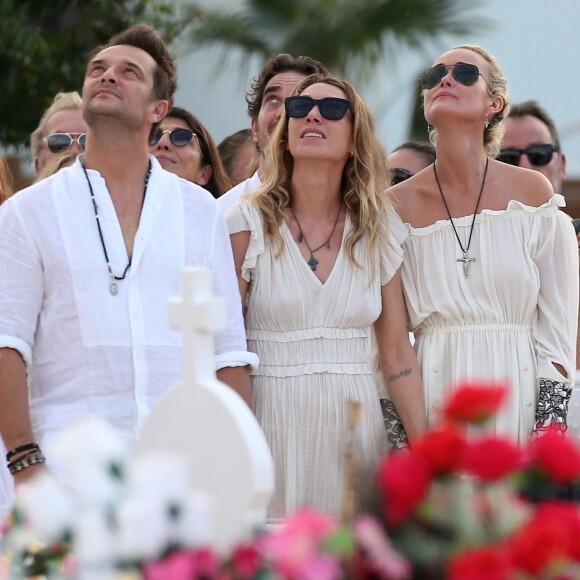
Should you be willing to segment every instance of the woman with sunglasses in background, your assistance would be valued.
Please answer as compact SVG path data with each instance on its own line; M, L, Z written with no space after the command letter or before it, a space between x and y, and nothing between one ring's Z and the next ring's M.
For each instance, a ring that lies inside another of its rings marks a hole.
M388 155L387 160L388 165L391 171L391 185L395 185L411 177L435 162L436 156L436 150L433 144L428 142L414 141L408 141L398 146Z
M150 141L150 151L158 160L164 169L205 188L216 198L231 188L231 183L224 168L214 141L207 130L197 118L183 108L173 107L152 134Z
M408 340L405 309L400 280L401 248L386 225L387 200L384 194L388 176L385 155L377 139L370 111L349 83L335 78L313 75L300 82L285 103L285 110L266 150L262 187L226 213L247 321L248 348L260 356L261 364L253 376L253 408L270 445L276 468L276 488L269 515L277 518L308 505L334 513L340 512L347 431L347 402L356 401L362 405L362 419L358 433L364 467L372 467L387 445L377 391L373 381L369 361L369 328L374 324L385 372L390 381L392 398L411 438L422 432L425 425L424 403L416 359ZM399 237L406 233L399 224Z
M429 423L436 422L449 391L463 379L506 383L509 397L489 429L520 442L539 436L551 426L566 430L566 413L574 371L578 290L578 254L573 227L565 214L557 209L565 203L543 175L494 160L499 147L509 103L506 80L494 57L480 47L464 45L443 54L422 77L425 118L432 127L431 137L436 146L437 160L432 167L391 188L400 216L410 232L404 244L403 285L424 385Z

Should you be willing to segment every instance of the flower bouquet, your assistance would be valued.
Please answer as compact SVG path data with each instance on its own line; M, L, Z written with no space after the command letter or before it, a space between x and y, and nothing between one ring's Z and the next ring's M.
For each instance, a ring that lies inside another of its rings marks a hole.
M127 454L100 422L86 422L61 449L62 458L79 467L78 479L72 478L75 488L63 488L48 472L20 489L15 510L5 525L0 558L0 578L18 579L38 575L65 580L167 580L370 580L375 579L398 580L445 578L452 580L490 580L580 579L580 515L574 491L580 479L580 451L566 438L552 432L520 449L508 440L479 433L478 428L496 412L506 395L506 388L493 385L470 384L459 386L445 407L442 421L410 448L385 457L378 467L374 492L359 497L359 509L352 520L340 522L336 517L311 510L300 511L279 524L268 526L224 554L214 549L210 500L189 490L184 468L177 457L153 457L138 463L127 461Z

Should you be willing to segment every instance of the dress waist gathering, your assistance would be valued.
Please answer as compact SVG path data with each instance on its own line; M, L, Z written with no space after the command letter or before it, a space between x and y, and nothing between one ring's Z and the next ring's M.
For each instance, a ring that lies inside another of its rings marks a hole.
M480 332L484 333L503 332L507 332L524 333L528 334L532 332L532 324L496 323L466 324L450 324L447 322L424 321L415 331L416 335L420 335L432 333L446 333L450 334L461 333L475 333Z
M369 345L369 330L358 328L340 328L316 327L284 331L270 331L248 328L247 333L248 347L251 352L256 352L260 358L260 366L253 374L263 376L286 377L323 373L333 373L371 375L369 363L370 352Z

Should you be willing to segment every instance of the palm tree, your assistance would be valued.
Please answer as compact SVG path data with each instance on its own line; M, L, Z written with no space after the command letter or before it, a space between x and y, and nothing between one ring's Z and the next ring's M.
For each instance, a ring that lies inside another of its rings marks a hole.
M246 63L248 56L260 56L265 59L274 54L285 52L295 55L307 55L320 61L337 74L352 72L367 78L383 56L393 59L399 44L420 50L426 43L444 35L463 35L488 26L490 22L469 14L485 0L246 0L235 10L190 4L185 16L189 22L187 35L196 47L221 46L227 55L234 49L240 49Z

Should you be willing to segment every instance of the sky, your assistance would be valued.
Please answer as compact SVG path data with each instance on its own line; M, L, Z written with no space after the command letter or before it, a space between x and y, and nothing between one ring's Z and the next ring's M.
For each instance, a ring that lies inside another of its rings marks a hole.
M537 99L554 119L561 136L562 150L567 156L568 177L580 178L580 73L577 65L580 49L577 38L580 26L580 0L486 0L478 13L492 21L493 27L466 37L443 38L435 45L424 47L420 55L402 47L394 56L395 64L379 64L371 79L365 83L351 81L373 111L379 136L388 152L407 139L415 80L439 55L458 44L467 43L481 45L495 56L508 79L508 86L513 103L533 98ZM259 73L263 62L257 59L242 59L238 53L225 63L219 48L189 52L185 45L178 48L178 66L179 84L175 102L194 113L209 130L217 143L226 136L249 125L244 98L251 79Z

